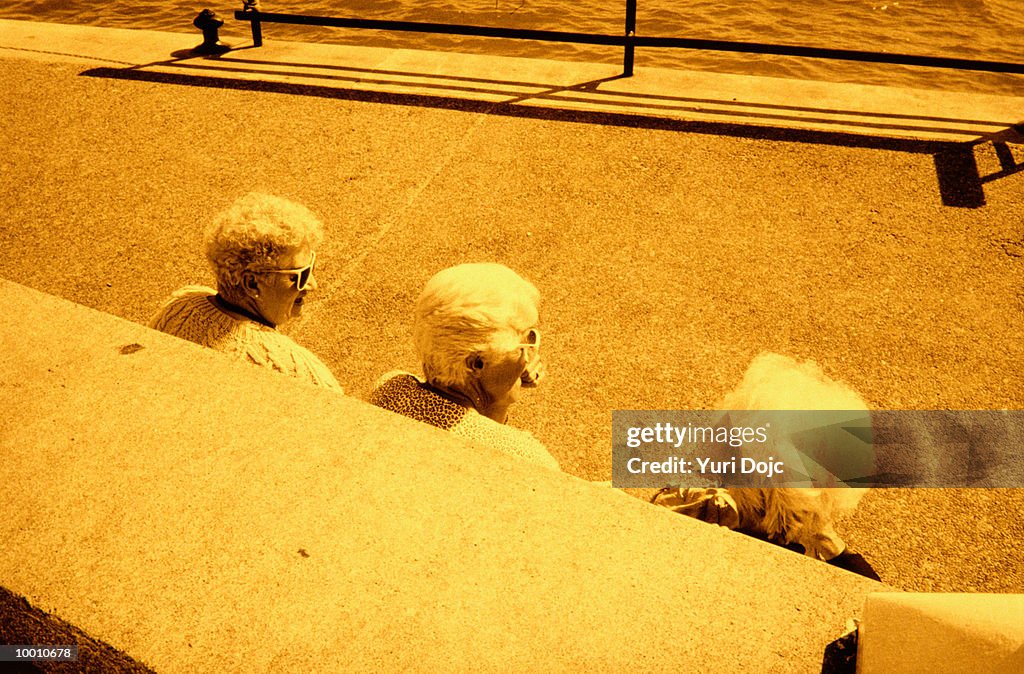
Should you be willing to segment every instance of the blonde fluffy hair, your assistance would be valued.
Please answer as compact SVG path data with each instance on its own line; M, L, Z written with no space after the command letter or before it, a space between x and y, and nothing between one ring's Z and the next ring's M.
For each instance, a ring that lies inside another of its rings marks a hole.
M864 489L844 488L737 488L728 490L737 505L740 519L739 528L784 544L797 543L803 545L808 555L826 558L842 551L829 549L829 538L833 535L832 522L837 515L853 510L864 493ZM851 410L867 412L867 406L860 396L846 385L831 379L813 362L799 362L783 355L766 352L756 357L748 368L741 383L720 402L717 409L730 410Z
M414 344L428 382L457 387L464 385L469 374L465 359L475 354L512 352L520 342L521 333L536 324L540 293L535 286L504 265L493 263L458 264L439 272L427 282L416 304L413 329Z
M256 192L252 192L238 199L229 207L215 217L205 236L205 253L217 280L218 291L230 298L236 297L241 286L244 272L248 269L263 267L274 267L278 258L287 251L299 248L306 244L315 248L322 239L322 225L318 218L306 207L283 198Z

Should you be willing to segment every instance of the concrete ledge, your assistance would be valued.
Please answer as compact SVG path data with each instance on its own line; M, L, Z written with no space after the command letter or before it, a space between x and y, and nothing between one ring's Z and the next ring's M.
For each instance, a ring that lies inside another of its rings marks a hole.
M134 324L5 281L0 283L2 404L0 480L7 490L0 511L0 585L158 671L348 671L374 669L428 671L618 671L669 666L675 671L811 671L819 668L823 650L880 585L784 550L644 504L617 492L525 464L344 396L322 391Z
M0 20L0 52L31 58L71 60L96 64L109 76L152 78L157 75L273 83L341 91L444 98L489 105L654 117L695 123L743 125L938 142L1023 141L1014 126L1024 121L1024 98L811 81L638 67L633 77L622 79L619 65L302 43L269 40L259 49L245 44L220 57L195 57L187 51L200 41L197 35Z
M949 671L994 674L1008 674L1024 671L1024 595L973 594L899 594L877 593L867 597L859 638L857 670L859 674L886 674L891 672L922 673Z

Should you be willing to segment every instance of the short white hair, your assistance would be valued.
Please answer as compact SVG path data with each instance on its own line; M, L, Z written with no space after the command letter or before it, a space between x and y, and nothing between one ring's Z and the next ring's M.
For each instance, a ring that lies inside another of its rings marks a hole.
M208 261L217 279L218 290L231 296L241 287L244 271L256 267L273 267L279 257L287 251L299 248L305 244L316 247L322 239L322 225L318 218L306 207L283 198L261 193L252 192L238 199L229 207L215 217L205 236L205 250Z
M540 294L535 286L504 265L493 263L474 263L454 266L437 273L427 282L416 304L413 329L414 344L428 382L446 385L462 386L466 383L469 372L465 359L475 354L513 352L521 340L521 333L536 324Z

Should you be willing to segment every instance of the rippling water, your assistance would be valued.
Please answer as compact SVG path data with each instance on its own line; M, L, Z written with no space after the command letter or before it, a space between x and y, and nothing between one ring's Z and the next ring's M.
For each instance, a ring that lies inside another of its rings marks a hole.
M1024 62L1024 0L638 0L637 34L777 43L1016 62ZM619 34L623 31L625 0L425 0L352 0L344 3L327 0L263 0L263 11ZM710 70L789 77L1024 95L1024 76L1017 76L807 59L648 48L637 50L636 65ZM233 20L233 12L242 2L223 4L173 0L8 0L0 5L0 17L69 23L195 32L190 21L203 6L216 10L226 22L224 35L244 36L246 26ZM610 62L621 61L621 50L609 47L408 34L277 25L265 26L265 38L402 47L448 49L471 52Z

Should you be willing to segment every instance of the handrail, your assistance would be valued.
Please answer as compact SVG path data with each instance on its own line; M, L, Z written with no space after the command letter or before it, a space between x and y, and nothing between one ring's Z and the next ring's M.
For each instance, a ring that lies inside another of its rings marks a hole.
M324 26L329 27L357 28L426 33L521 39L621 46L626 43L627 37L608 35L556 31L521 29L453 24L331 17L243 11L236 11L236 19L257 22Z
M690 38L639 36L635 34L637 0L626 0L625 34L620 35L520 29L453 24L331 17L261 12L257 0L243 0L245 9L235 12L235 19L250 22L255 47L262 46L262 23L275 23L442 34L616 46L624 47L623 76L633 76L634 47L652 47L690 49L828 59L1017 74L1024 74L1024 64L993 61L800 46Z

